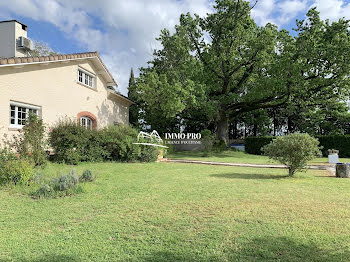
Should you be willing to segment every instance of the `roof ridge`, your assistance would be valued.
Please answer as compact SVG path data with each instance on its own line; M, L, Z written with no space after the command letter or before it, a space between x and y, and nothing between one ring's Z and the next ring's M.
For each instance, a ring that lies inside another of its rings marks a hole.
M50 61L62 60L69 59L84 58L86 57L99 56L98 51L93 51L95 52L83 52L79 53L63 54L56 54L45 56L36 56L20 57L16 57L0 58L0 65L12 64L25 63L39 62Z
M14 66L18 64L20 65L41 63L50 62L69 60L79 59L90 58L96 57L109 75L114 83L117 85L117 83L110 72L105 65L99 55L99 51L95 51L93 52L84 52L80 53L64 54L57 54L46 56L21 57L0 58L0 67L3 66Z

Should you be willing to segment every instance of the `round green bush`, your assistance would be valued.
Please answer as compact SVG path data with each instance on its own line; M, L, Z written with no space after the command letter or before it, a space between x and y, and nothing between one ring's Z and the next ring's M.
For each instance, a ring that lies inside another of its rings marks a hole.
M85 170L81 176L80 175L79 181L84 182L91 182L95 180L95 177L91 170Z
M306 167L308 161L309 161L316 157L322 155L319 146L319 141L307 134L298 133L294 133L286 136L282 136L275 139L269 144L263 147L263 151L268 157L281 163L287 166L289 171L289 176L293 176L295 172L300 170Z
M12 160L5 162L3 166L0 170L0 183L3 184L9 183L20 184L28 184L31 179L34 175L34 170L32 164L25 160Z

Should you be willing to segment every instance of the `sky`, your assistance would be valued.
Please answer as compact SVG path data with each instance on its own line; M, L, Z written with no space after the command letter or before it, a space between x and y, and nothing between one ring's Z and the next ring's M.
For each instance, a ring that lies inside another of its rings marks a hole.
M155 39L163 28L173 29L178 22L180 14L190 12L204 16L212 11L213 0L0 0L0 20L16 19L28 26L28 37L34 40L45 42L56 52L69 54L78 52L99 51L100 55L104 62L112 73L118 84L118 91L125 95L127 94L127 86L131 68L138 74L138 68L147 66L147 61L152 60L153 49L161 48L159 44ZM284 28L290 31L295 27L295 20L304 18L308 9L315 6L320 12L322 19L336 20L343 17L350 18L350 0L259 0L252 12L252 16L259 25L264 25L269 22L276 24L280 29Z

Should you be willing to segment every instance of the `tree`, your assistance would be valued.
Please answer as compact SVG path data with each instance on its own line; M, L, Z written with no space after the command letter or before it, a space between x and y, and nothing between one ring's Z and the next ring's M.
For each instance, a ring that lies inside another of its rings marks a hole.
M307 14L307 19L297 22L297 36L293 37L285 30L278 31L276 26L271 24L259 28L250 15L251 7L248 2L237 0L216 0L214 7L215 12L203 18L186 14L180 16L180 24L175 27L175 32L171 35L168 30L163 30L159 38L164 48L155 52L149 68L142 70L141 80L142 84L137 86L142 96L145 115L156 111L158 120L161 116L175 117L184 120L195 110L204 110L208 122L215 122L216 138L228 142L229 124L243 114L260 109L277 108L285 105L292 101L307 101L308 106L312 107L333 97L344 98L348 95L349 80L347 76L350 68L350 58L347 54L349 47L349 22L342 19L331 24L327 21L320 20L318 11L311 9ZM157 90L157 96L151 95L159 85L154 84L156 79L163 79L167 88ZM147 123L153 125L151 121Z
M128 90L128 96L132 101L136 101L137 97L137 93L136 88L135 90L136 85L133 68L131 68L129 81ZM129 123L133 126L137 127L139 123L138 124L139 116L139 111L140 109L138 105L136 104L137 105L132 105L129 110Z
M307 134L296 133L285 136L282 136L275 139L269 144L263 147L263 151L265 155L272 159L277 161L287 166L289 171L289 176L291 177L298 171L306 167L308 161L309 161L316 157L321 155L321 152L318 146L319 145L319 141Z
M30 51L30 55L33 56L47 56L59 54L56 52L48 46L48 44L44 42L34 40L34 49Z

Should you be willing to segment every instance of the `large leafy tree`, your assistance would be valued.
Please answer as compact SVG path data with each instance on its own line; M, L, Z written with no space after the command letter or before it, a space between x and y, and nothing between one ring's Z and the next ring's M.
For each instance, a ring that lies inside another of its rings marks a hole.
M300 101L311 107L335 97L346 99L349 82L349 22L342 19L333 23L321 20L317 11L312 8L307 14L307 20L297 21L297 36L293 37L285 30L278 31L277 27L271 24L259 28L250 15L251 7L249 2L237 0L216 0L214 6L215 12L204 17L194 16L188 14L182 15L174 33L170 34L168 30L163 30L160 38L163 48L155 53L149 68L144 69L137 85L142 97L144 113L152 115L155 110L159 116L171 119L177 118L183 120L197 115L193 112L203 111L205 116L203 120L214 123L217 138L228 142L229 123L243 114L259 109L276 108L286 105L292 101ZM153 126L152 121L148 122Z

